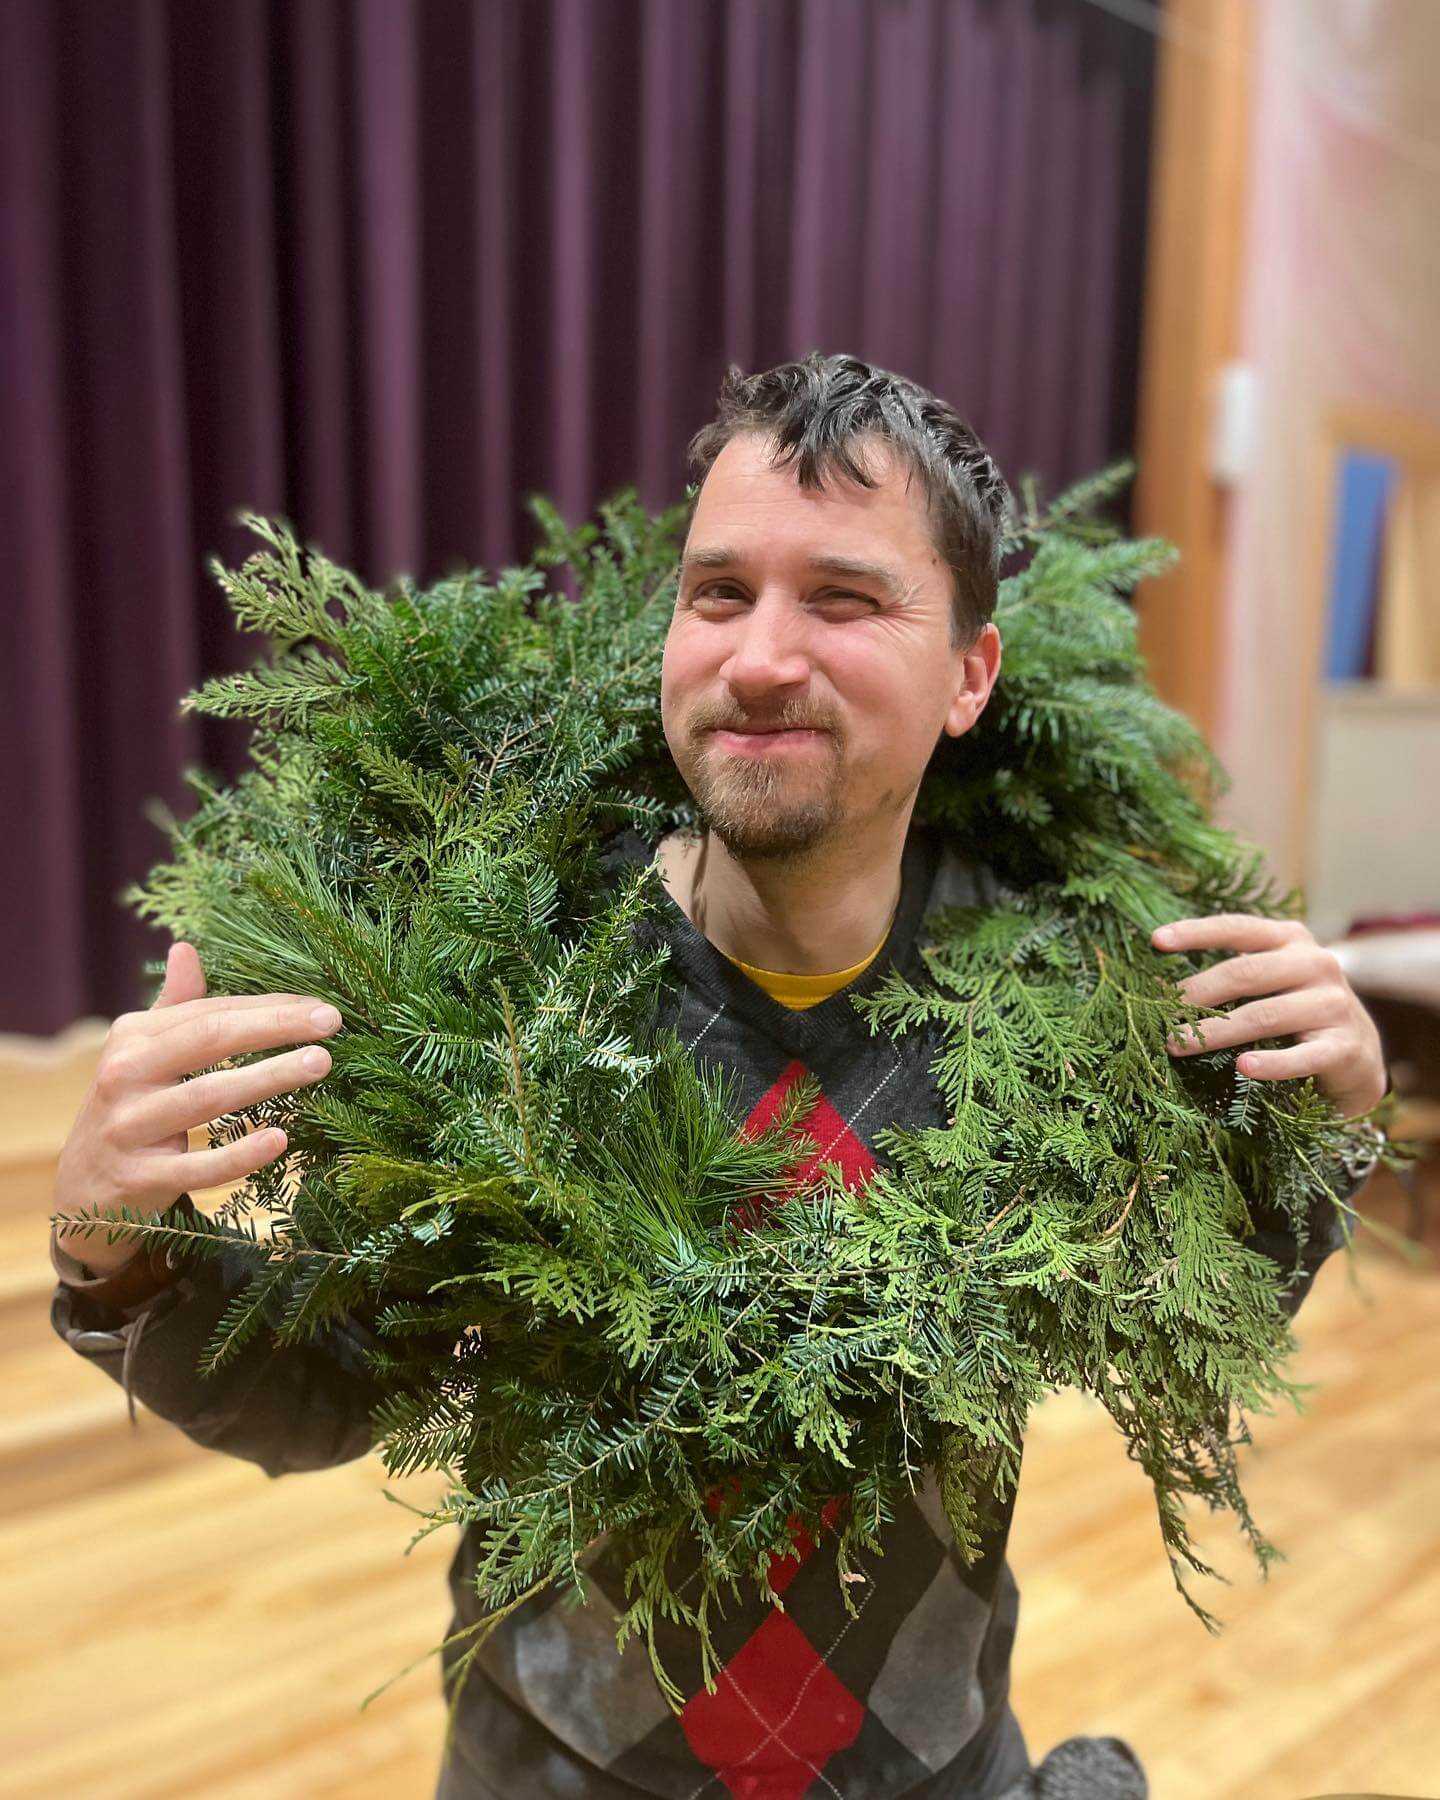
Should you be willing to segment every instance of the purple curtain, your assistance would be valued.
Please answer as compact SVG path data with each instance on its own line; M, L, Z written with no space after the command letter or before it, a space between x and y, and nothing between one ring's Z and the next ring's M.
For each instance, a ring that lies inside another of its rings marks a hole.
M1032 469L1048 491L1132 446L1154 40L1082 0L211 0L8 0L0 9L0 365L4 369L0 744L5 800L0 1028L51 1031L79 1015L144 1004L143 960L164 951L114 900L164 849L145 802L183 805L182 764L236 767L234 729L179 718L177 698L205 675L245 661L205 562L240 560L254 543L231 519L239 507L277 513L372 582L526 557L533 541L523 495L545 491L573 522L625 482L654 508L680 497L687 437L708 418L726 361L754 370L814 348L851 351L930 384L971 419L1012 479Z

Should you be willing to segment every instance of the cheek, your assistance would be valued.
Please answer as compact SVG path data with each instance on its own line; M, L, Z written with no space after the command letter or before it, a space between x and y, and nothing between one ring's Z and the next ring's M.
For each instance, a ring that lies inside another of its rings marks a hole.
M677 696L684 686L683 659L672 646L671 640L667 640L662 657L661 680L661 698L662 710L667 716L674 707Z
M726 654L718 633L711 633L706 637L686 632L682 626L676 626L666 638L662 658L661 681L662 706L668 709L686 706L696 693L715 681Z
M662 722L668 735L673 735L705 686L705 675L693 646L688 647L673 634L666 641L662 658L660 693Z
M830 659L826 669L852 733L868 741L893 744L919 731L930 707L930 695L912 660L877 653L874 646Z

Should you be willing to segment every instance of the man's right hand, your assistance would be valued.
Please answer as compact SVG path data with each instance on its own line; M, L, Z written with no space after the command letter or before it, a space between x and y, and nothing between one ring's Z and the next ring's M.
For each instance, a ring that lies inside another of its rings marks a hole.
M155 1217L185 1193L232 1183L275 1160L287 1146L284 1131L272 1128L250 1132L233 1143L196 1151L187 1150L188 1131L243 1108L314 1083L330 1071L332 1056L317 1040L333 1034L343 1022L334 1005L295 993L209 998L198 952L182 941L171 946L163 988L149 1011L120 1015L110 1027L92 1084L58 1160L55 1211L68 1214L99 1209L118 1216L120 1206ZM110 1244L102 1227L86 1233L62 1227L53 1230L56 1244L100 1275L108 1275L135 1257L140 1246L133 1236ZM213 1066L244 1053L307 1043L236 1070Z

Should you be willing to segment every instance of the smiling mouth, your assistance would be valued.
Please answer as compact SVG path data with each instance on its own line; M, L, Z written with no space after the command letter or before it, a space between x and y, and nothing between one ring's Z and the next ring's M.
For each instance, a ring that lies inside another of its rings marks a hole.
M742 727L715 727L712 734L739 736L779 736L795 731L818 735L820 728L808 727Z
M734 756L783 751L797 753L826 734L817 728L795 727L758 730L751 728L717 728L710 733L720 747Z

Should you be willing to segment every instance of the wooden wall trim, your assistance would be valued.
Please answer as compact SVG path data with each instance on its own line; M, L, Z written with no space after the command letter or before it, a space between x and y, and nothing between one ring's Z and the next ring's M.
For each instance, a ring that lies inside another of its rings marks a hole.
M1141 643L1159 692L1212 736L1219 716L1225 671L1224 576L1230 498L1207 471L1214 395L1219 370L1239 352L1254 0L1165 0L1168 33L1160 41L1141 352L1134 519L1137 532L1163 536L1178 546L1182 560L1168 575L1147 583L1141 595Z

